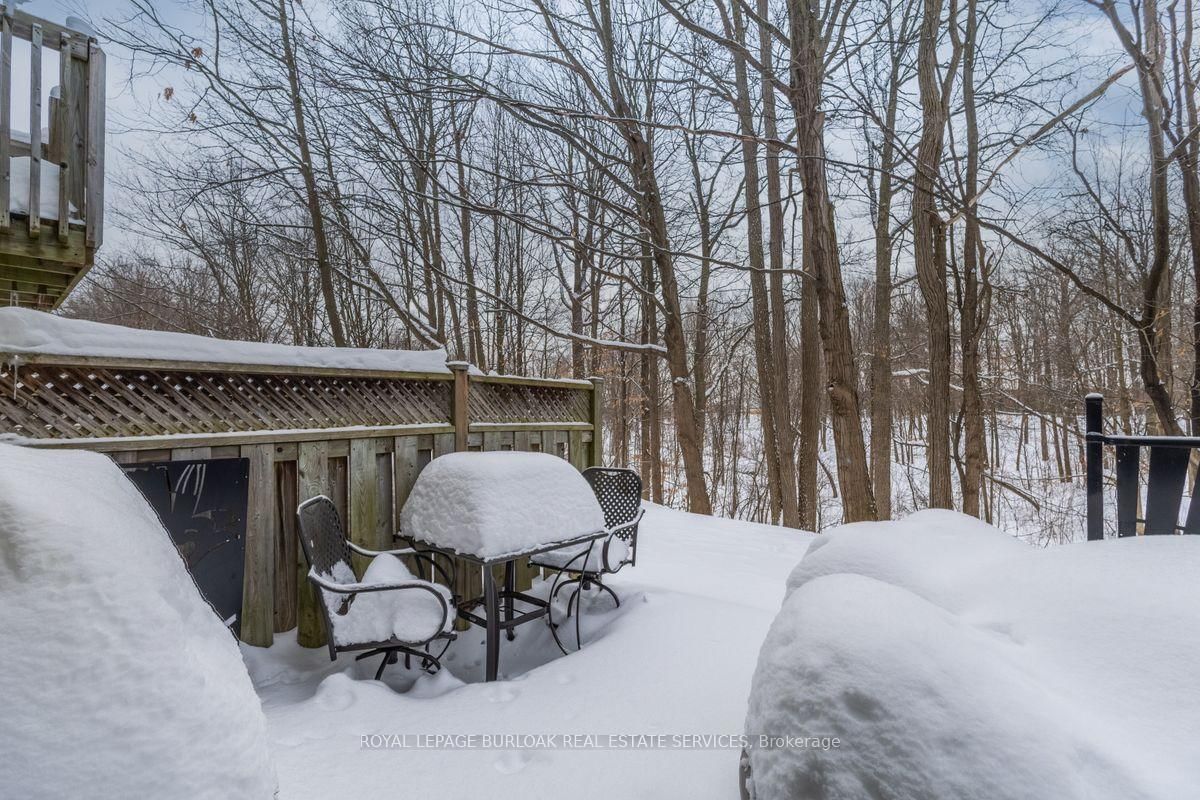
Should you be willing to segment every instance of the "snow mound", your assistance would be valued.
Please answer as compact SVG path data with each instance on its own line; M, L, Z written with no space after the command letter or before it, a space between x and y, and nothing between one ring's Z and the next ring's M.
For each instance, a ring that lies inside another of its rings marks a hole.
M430 592L423 589L406 589L390 591L368 592L356 595L346 614L338 616L338 612L347 595L320 589L330 617L334 620L334 640L339 645L346 645L389 641L393 636L404 642L422 642L451 627L454 619L452 600L449 590L442 586L423 581L444 597L445 606ZM366 585L418 581L398 557L384 554L372 559L359 583L347 564L337 563L333 573L325 577L338 583Z
M0 720L0 781L5 796L39 798L86 797L233 798L272 798L276 778L268 753L264 716L233 638L201 596L155 514L118 468L102 455L78 452L45 452L0 444L0 653L0 697L5 698Z
M453 453L436 458L420 472L401 514L401 534L459 552L492 558L604 530L604 515L589 484L569 462L547 453L500 451Z
M79 356L311 368L432 373L449 374L446 350L415 351L297 346L227 340L189 334L144 330L63 317L30 309L0 307L0 354Z
M1200 696L1193 676L1200 661L1200 537L1147 537L1033 549L971 518L945 511L928 511L898 522L851 524L815 541L789 579L789 593L762 647L753 683L746 729L751 742L752 779L757 800L878 797L905 799L1174 798L1190 796L1200 781ZM761 735L839 738L838 745L756 747Z

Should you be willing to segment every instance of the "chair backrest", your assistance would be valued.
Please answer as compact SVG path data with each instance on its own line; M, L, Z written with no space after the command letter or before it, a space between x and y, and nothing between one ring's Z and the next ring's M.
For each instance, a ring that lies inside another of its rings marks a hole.
M350 570L350 550L345 538L339 514L335 505L328 497L321 495L305 501L297 509L299 536L307 562L320 575L335 575L335 567L340 563Z
M1103 430L1103 397L1098 394L1089 394L1085 399L1086 433L1087 539L1094 540L1104 539L1104 509L1103 480L1104 446L1115 447L1115 461L1117 534L1121 537L1137 535L1137 524L1143 524L1143 532L1148 535L1175 534L1200 534L1200 479L1195 482L1184 526L1179 527L1178 520L1186 486L1191 450L1200 449L1200 437L1106 435ZM1141 453L1142 449L1149 450L1149 468L1146 482L1145 515L1140 518L1137 513L1140 493Z
M636 518L641 505L642 482L639 475L634 471L626 469L599 467L592 467L584 470L582 474L591 486L605 516L606 526L610 528L632 521ZM628 541L636 535L636 525L628 531L617 534Z

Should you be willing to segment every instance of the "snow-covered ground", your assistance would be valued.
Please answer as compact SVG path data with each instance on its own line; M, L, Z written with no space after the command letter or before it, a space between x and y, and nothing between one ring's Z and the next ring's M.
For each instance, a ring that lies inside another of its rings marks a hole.
M622 607L613 611L609 599L597 596L585 604L584 648L564 658L555 647L546 627L535 624L519 628L517 641L501 643L501 682L481 683L482 635L477 628L461 636L447 657L445 673L415 680L398 665L384 675L387 686L369 680L375 664L357 666L346 656L331 665L325 650L300 649L292 634L281 636L270 650L243 647L243 655L264 707L283 800L355 796L552 798L736 798L739 749L730 738L742 735L750 682L761 643L783 597L786 577L806 549L813 535L650 507L639 534L638 564L612 577L610 584L622 596ZM417 735L558 735L557 741L524 741L535 747L461 748L415 749ZM686 740L691 735L725 736L725 740ZM576 749L567 749L565 735L597 737L573 740ZM602 753L590 748L597 745L614 746Z
M459 636L435 677L393 666L382 683L370 680L375 665L300 647L289 634L268 649L238 647L203 602L151 510L110 461L97 454L44 452L0 445L0 668L0 754L0 788L33 798L70 796L269 797L277 783L280 800L335 797L704 798L736 798L741 748L750 735L838 737L840 747L796 746L750 751L758 800L879 797L919 800L1059 798L1177 800L1200 786L1200 694L1193 676L1200 659L1200 537L1147 537L1041 548L951 511L924 511L899 522L847 525L824 536L649 507L639 538L638 564L611 578L622 606L595 592L585 602L584 648L563 657L545 625L527 625L501 647L501 681L482 683L483 637L477 628Z

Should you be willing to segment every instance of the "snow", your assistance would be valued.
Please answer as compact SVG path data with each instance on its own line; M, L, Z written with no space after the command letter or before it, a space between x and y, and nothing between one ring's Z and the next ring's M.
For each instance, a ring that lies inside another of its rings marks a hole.
M28 156L10 158L10 212L16 214L29 214L30 160ZM40 167L39 176L40 193L39 200L40 218L57 220L59 216L58 208L59 194L59 165L43 160ZM76 221L76 216L71 214L72 221ZM25 141L29 141L27 133ZM70 210L75 211L73 205Z
M297 346L227 340L174 332L150 331L69 318L18 307L0 307L0 354L77 356L309 368L434 373L449 374L444 350L415 351Z
M497 451L451 453L436 458L421 471L403 508L400 525L402 535L457 552L493 558L601 531L605 528L604 515L589 484L569 462L548 453Z
M1190 634L1200 627L1200 537L1146 537L1037 549L972 519L946 511L925 511L899 522L847 525L816 541L789 579L789 594L763 645L754 679L746 730L752 740L760 733L839 738L841 746L750 750L756 799L885 796L899 798L1163 798L1189 797L1200 780L1200 692L1196 691L1194 668L1200 661L1200 640Z
M346 656L331 664L325 652L298 647L293 634L278 635L272 649L242 648L263 704L279 773L281 800L317 800L330 797L392 796L402 785L405 797L468 797L545 798L565 794L581 800L640 798L703 800L736 798L739 746L708 749L672 747L676 736L695 734L740 735L756 651L781 601L786 576L812 539L812 534L688 514L650 505L640 527L638 564L605 579L622 597L618 610L608 598L590 591L584 605L584 648L562 657L543 624L518 627L515 641L502 641L499 682L482 684L483 632L477 627L459 635L442 661L447 668L437 676L418 678L401 663L388 668L382 683L371 681L376 659L356 665ZM439 734L592 734L603 745L607 736L669 736L667 749L508 746L373 749L363 744L363 736L412 737Z
M5 704L0 719L0 786L5 797L86 797L271 798L276 788L264 717L233 638L201 596L153 511L115 465L102 455L78 452L49 452L0 445L0 653L0 696Z
M536 560L540 563L576 571L598 572L604 569L615 570L629 555L629 545L622 539L614 534L608 537L607 556L604 551L605 540L596 541L594 545L586 544L550 551L537 556Z
M346 594L320 589L330 617L334 622L334 637L337 644L343 645L382 642L395 637L404 642L421 642L432 638L442 630L451 627L454 617L450 593L445 587L422 581L444 597L445 607L431 592L417 588L368 592L356 595L345 615L337 615ZM371 560L361 581L357 581L349 566L344 563L336 563L333 574L321 576L345 586L366 586L418 581L399 558L384 553Z

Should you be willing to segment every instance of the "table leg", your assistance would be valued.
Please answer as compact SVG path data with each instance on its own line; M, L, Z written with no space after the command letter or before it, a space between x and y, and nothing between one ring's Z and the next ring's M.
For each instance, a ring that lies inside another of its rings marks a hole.
M497 591L494 577L490 566L484 566L483 574L486 620L486 664L485 681L491 682L496 680L498 672L499 642L499 613Z
M515 572L515 560L505 561L504 580L505 601L504 605L505 622L507 623L512 621L514 614ZM512 642L515 638L515 631L511 626L506 628L507 635L507 639Z

